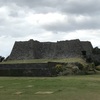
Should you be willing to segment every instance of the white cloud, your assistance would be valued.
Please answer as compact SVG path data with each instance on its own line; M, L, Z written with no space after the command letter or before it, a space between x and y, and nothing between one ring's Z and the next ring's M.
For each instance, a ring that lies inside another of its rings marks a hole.
M13 47L14 43L14 39L10 37L7 37L3 36L1 37L0 38L0 56L4 56L7 57L10 53Z
M30 12L29 12L25 19L26 19L27 22L33 25L35 25L39 26L47 24L51 24L55 22L62 21L64 21L65 15L63 15L59 13L51 13L41 14L43 13L38 14Z
M64 36L64 40L69 39L80 39L82 41L91 41L91 42L94 48L95 47L97 46L100 47L100 30L78 30L74 32L70 32Z
M0 0L0 48L0 55L5 56L9 55L15 41L24 41L28 40L32 38L36 40L43 41L54 41L75 39L79 38L81 40L90 41L92 42L94 46L98 46L100 47L100 22L100 0L86 0L82 1L78 0L34 0Z

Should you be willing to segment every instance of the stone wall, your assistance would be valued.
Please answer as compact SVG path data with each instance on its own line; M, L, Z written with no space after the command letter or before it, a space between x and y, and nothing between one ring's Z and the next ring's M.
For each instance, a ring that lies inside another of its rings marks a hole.
M73 57L81 56L83 54L81 52L83 48L82 47L80 42L77 38L77 40L65 41L61 41L57 42L57 57L60 58Z
M10 55L9 59L34 59L36 53L34 51L36 47L35 45L33 48L33 41L26 41L22 42L15 42L13 49ZM35 42L34 41L35 44L34 45L37 43Z
M0 64L0 76L49 76L53 75L52 72L52 67L50 66L49 68L48 64L44 63L40 63L36 64L38 63L34 63L28 64L30 63L26 63L24 64Z
M82 46L85 51L87 51L87 55L91 55L93 51L93 47L91 43L92 42L86 41L81 41Z
M84 51L84 50L89 54L93 53L92 52L92 48L93 50L91 43L89 42L81 42L81 41L77 39L75 40L66 41L50 42L41 42L32 40L28 41L20 42L15 42L15 44L9 57L9 60L24 59L40 59L44 58L42 59L51 58L61 58L76 57L82 56L82 51Z

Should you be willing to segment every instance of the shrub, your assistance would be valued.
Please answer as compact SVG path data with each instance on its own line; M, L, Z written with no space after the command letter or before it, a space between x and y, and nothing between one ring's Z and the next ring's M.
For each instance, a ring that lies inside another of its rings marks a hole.
M100 71L100 65L98 66L96 66L96 70Z
M56 73L58 74L64 70L64 68L62 64L56 64L55 69Z
M0 62L2 62L5 58L5 57L0 56Z
M72 71L70 68L67 68L58 74L61 76L72 75L73 72Z
M88 63L86 67L84 67L84 73L87 74L91 74L96 73L95 68L95 64L93 63Z
M82 64L76 63L69 63L64 65L63 66L63 71L58 74L61 75L74 75L81 74L81 71L83 74L82 70L83 68Z
M95 64L93 63L87 63L87 65L83 65L77 62L73 63L70 63L58 64L55 65L54 70L55 74L60 76L61 74L61 76L72 75L76 75L89 74L91 73L92 74L96 72L95 69Z

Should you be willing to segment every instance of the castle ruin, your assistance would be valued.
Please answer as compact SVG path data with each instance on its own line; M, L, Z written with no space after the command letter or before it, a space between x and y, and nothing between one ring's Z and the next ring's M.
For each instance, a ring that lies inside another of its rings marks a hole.
M77 57L82 57L82 51L85 51L87 54L88 55L92 54L93 48L91 42L87 41L80 41L79 39L73 40L60 41L54 42L43 42L35 41L31 39L32 40L26 41L21 41L15 42L14 46L11 53L9 57L9 60L16 60L31 59L45 59L58 58L62 58Z

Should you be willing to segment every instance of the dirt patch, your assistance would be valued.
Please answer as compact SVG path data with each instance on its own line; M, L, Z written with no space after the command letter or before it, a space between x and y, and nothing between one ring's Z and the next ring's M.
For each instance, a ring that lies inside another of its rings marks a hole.
M21 95L23 93L19 91L14 93L16 95Z
M41 95L48 94L53 94L55 92L51 91L39 91L34 94L43 94Z
M21 84L19 83L12 83L15 85Z
M30 88L34 86L33 85L29 85L26 87Z

